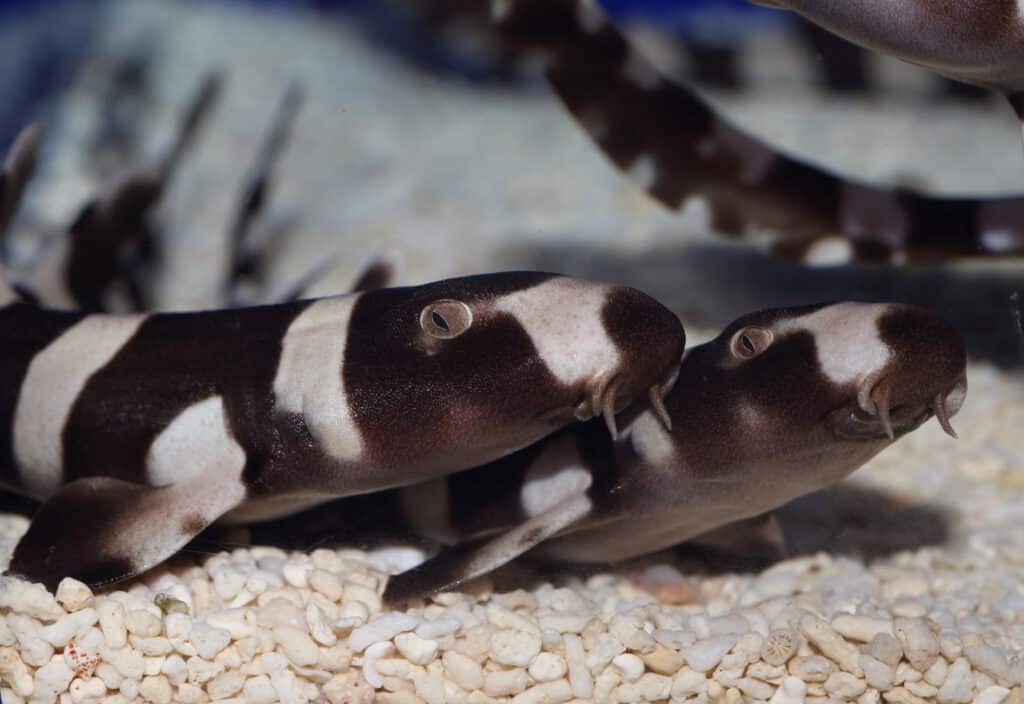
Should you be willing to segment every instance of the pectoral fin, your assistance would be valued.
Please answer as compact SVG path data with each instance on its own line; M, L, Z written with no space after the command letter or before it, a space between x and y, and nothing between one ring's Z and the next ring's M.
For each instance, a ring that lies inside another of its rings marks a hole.
M156 488L104 477L95 477L73 481L43 504L33 517L30 527L15 549L8 571L54 589L63 577L70 576L93 586L114 582L139 574L170 557L217 518L240 503L245 495L245 488L238 479L204 475L177 484Z
M591 509L591 501L584 493L569 497L516 527L491 539L469 544L464 543L442 550L439 554L416 567L391 578L383 595L386 604L398 604L460 586L509 562L587 515Z
M764 514L725 525L696 537L691 542L736 556L773 562L783 559L788 556L784 533L775 513L769 512Z

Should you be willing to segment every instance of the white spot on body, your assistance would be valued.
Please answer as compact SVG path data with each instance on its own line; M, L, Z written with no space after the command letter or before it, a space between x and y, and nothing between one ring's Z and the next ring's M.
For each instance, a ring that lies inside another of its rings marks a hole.
M229 433L222 396L212 396L185 409L159 434L151 446L147 455L146 465L150 484L161 487L190 479L203 473L211 464L234 467L245 462L245 454L243 450Z
M640 156L631 163L627 170L628 177L643 190L647 191L651 190L657 181L658 173L657 163L654 157L648 153Z
M982 231L980 238L980 243L985 251L997 253L1002 253L1018 251L1021 249L1021 244L1024 239L1019 232L1009 228L993 228Z
M569 435L565 435L548 444L526 474L520 496L522 507L527 516L532 517L542 513L571 497L583 494L592 484L592 473L584 466L576 448L575 438Z
M879 335L878 322L888 309L886 305L856 303L843 303L825 307L813 312L779 323L778 328L780 332L794 332L806 330L814 335L819 366L827 378L837 384L854 383L883 368L891 358L892 352Z
M14 417L14 447L16 459L25 476L26 488L35 496L46 496L57 488L62 481L63 431L73 406L89 378L108 363L133 336L147 316L143 315L93 315L83 319L66 331L33 358L20 389Z
M623 72L627 79L645 91L653 91L660 85L662 78L658 72L645 58L641 53L631 48L623 65Z
M312 303L289 326L282 344L282 351L273 386L276 410L302 415L313 437L327 454L336 460L349 462L359 460L363 450L362 437L354 423L344 386L342 369L351 313L359 294L321 299Z
M606 19L602 11L595 0L578 0L576 10L576 16L578 24L583 31L588 34L594 34L600 31L605 24Z
M672 441L671 435L653 412L649 409L642 412L631 425L628 432L634 450L641 459L642 463L649 465L664 465L673 461L676 455L676 449Z
M853 256L852 244L845 238L837 236L818 239L810 246L805 255L804 261L813 266L825 266L846 263L852 260Z
M559 382L567 385L592 380L597 374L617 368L620 363L620 351L605 329L602 317L602 311L612 287L562 277L557 277L527 289L507 294L496 300L494 309L514 315L529 336L539 356Z

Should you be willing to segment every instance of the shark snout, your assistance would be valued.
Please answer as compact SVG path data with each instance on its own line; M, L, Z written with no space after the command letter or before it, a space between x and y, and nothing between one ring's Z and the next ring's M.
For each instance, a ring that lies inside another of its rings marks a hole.
M581 410L592 415L602 414L613 437L618 435L614 416L634 399L649 404L664 425L670 429L671 421L663 403L664 397L672 388L678 376L680 363L685 346L685 332L677 316L657 301L634 289L626 287L615 287L609 294L602 312L602 319L606 333L618 349L618 362L614 367L599 374L590 386L587 400Z
M936 417L944 432L954 438L958 437L950 421L959 412L966 396L967 384L966 375L962 375L951 387L937 391L931 397L922 400L917 392L913 393L914 399L902 402L895 383L890 377L863 384L858 391L857 399L862 421L875 421L883 432L891 439L912 430L932 416Z
M943 429L952 438L958 437L950 421L962 407L967 392L966 357L962 339L948 324L927 310L911 306L893 306L890 312L881 318L878 323L879 335L889 349L889 358L886 364L861 380L857 389L857 404L861 421L873 421L891 439L913 429L934 415Z

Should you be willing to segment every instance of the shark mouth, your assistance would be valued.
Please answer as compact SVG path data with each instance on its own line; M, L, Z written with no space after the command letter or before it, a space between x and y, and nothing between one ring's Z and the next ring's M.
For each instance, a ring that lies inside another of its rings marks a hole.
M581 421L590 419L598 415L602 416L612 439L616 441L620 439L616 418L616 414L620 411L620 390L623 382L619 376L611 376L596 385L593 391L579 402L574 410L575 417ZM670 415L665 407L663 399L673 387L678 377L677 367L664 382L652 385L647 392L647 399L653 412L667 431L672 431L672 423Z
M967 383L965 374L947 391L937 393L927 405L891 406L892 384L890 380L883 379L873 384L864 384L858 392L856 408L843 407L831 414L832 427L836 434L849 439L877 439L886 438L893 440L917 428L934 415L945 433L954 438L958 436L951 423L951 418L960 410L966 395Z

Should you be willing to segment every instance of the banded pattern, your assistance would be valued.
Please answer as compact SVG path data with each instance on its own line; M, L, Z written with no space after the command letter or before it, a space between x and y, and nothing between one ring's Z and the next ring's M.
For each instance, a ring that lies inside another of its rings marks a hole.
M734 321L715 340L689 350L679 367L679 380L663 401L670 423L662 423L653 407L626 413L628 441L615 444L599 422L578 424L493 463L428 482L328 504L322 508L259 527L256 538L296 546L324 543L325 536L364 540L375 533L426 538L447 546L434 558L390 580L384 598L395 604L458 586L529 551L544 560L582 562L619 561L693 539L716 547L765 545L778 530L764 514L797 497L836 482L935 415L951 434L950 419L963 404L966 387L964 346L960 338L946 323L925 309L895 304L842 303L756 312Z
M17 549L10 569L51 584L68 573L96 584L123 578L158 563L219 517L242 521L272 518L336 497L386 489L484 464L530 444L575 419L605 414L611 426L616 411L634 398L666 390L685 343L680 321L660 304L632 289L533 272L509 272L276 305L191 313L116 315L59 312L15 301L0 309L0 342L5 348L0 413L6 434L0 446L0 474L4 487L46 502ZM96 492L103 492L109 516L91 518L90 533L70 529L65 515L93 512ZM136 545L124 538L135 526L148 536Z
M604 18L595 3L584 0L512 0L495 4L495 22L508 42L543 53L548 80L569 111L613 163L668 208L676 209L698 196L708 203L717 232L769 241L776 252L793 259L814 260L828 250L831 261L850 258L875 262L917 261L957 257L1017 255L1024 250L1024 197L960 198L933 197L908 190L894 190L850 180L785 155L729 125L689 89L664 79Z

